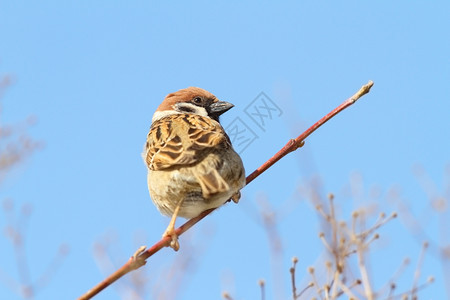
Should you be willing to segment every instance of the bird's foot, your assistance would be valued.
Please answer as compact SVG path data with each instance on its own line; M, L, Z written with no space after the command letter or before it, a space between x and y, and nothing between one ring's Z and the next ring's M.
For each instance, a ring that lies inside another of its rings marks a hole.
M180 247L179 244L178 240L178 236L175 232L175 230L176 229L172 228L173 229L167 228L163 235L163 238L167 236L171 237L171 241L169 245L174 251L178 251Z

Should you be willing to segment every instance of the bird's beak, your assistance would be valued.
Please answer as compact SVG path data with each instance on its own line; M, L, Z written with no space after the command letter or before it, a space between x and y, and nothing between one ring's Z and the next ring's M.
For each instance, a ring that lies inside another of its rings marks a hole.
M224 113L233 107L234 107L234 105L228 102L223 101L219 101L211 104L209 108L209 114L217 117Z

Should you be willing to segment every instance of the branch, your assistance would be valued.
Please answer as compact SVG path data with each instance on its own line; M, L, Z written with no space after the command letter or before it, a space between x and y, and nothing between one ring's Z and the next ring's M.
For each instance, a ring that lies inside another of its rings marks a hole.
M293 152L304 145L304 140L311 134L321 126L337 114L353 104L360 98L369 92L373 85L373 81L369 81L366 85L362 86L360 90L322 118L295 139L289 140L287 144L271 158L247 177L245 182L248 184L289 153ZM79 300L83 300L90 299L117 280L126 274L145 265L147 259L161 249L170 245L171 237L165 236L151 247L147 249L144 246L138 249L134 255L120 268L93 288L80 297ZM209 214L216 209L210 209L203 212L198 216L189 220L175 231L178 236L181 235Z

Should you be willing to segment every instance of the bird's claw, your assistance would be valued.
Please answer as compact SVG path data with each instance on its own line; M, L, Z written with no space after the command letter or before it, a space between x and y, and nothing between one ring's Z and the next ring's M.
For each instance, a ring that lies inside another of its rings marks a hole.
M170 244L170 247L175 250L173 251L178 251L180 247L179 244L178 240L178 236L176 235L172 235L172 240Z
M171 241L169 245L174 251L178 251L180 247L179 244L178 240L178 236L175 232L174 230L170 232L166 231L163 235L163 238L167 236L171 238Z

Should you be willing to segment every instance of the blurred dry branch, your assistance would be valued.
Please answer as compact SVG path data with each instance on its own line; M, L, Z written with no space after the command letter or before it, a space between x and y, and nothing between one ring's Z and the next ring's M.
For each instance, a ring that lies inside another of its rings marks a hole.
M267 236L269 249L270 249L272 273L272 277L274 288L274 294L278 297L284 299L284 278L283 265L284 255L282 238L278 228L280 214L271 207L269 201L262 197L258 200L260 208L261 223Z
M7 88L11 83L11 78L7 75L0 78L0 184L8 173L9 174L13 167L17 166L21 162L31 155L41 144L34 140L27 134L28 128L36 122L35 117L30 117L14 125L4 124L2 115L3 111L1 100L4 93Z
M5 198L2 202L2 206L6 221L4 225L3 232L6 238L10 241L15 257L15 263L17 270L17 279L9 275L15 272L4 270L0 270L0 282L8 288L24 299L34 299L37 293L42 289L47 286L62 262L64 258L68 253L69 249L67 245L61 244L55 255L46 268L37 279L32 279L29 262L26 252L26 237L28 225L32 212L32 206L28 203L21 206L18 212L15 211L15 206L13 200ZM35 123L35 118L31 117L12 125L4 123L2 115L3 111L2 103L0 102L0 183L4 180L5 177L10 175L12 170L29 157L34 151L40 147L40 143L31 138L26 131ZM6 75L0 78L0 101L5 92L5 91L12 81L10 77Z
M424 206L418 213L414 213L411 208L408 200L402 194L398 188L394 188L390 191L389 200L397 207L402 221L417 241L418 243L422 243L426 239L429 252L441 261L443 277L446 289L447 297L450 297L450 201L450 164L445 168L443 177L442 190L439 189L434 181L430 177L422 166L416 165L413 169L414 174L426 195L426 201ZM435 236L434 232L438 232L437 237Z
M317 265L308 268L309 278L302 278L300 286L297 281L297 272L298 258L294 257L289 271L291 278L291 289L292 299L418 299L418 293L431 284L435 279L431 276L423 280L422 268L429 246L428 242L423 242L421 250L418 256L416 269L412 273L410 286L405 281L405 277L410 275L405 272L406 268L410 263L410 259L405 259L400 262L397 270L393 269L391 277L383 278L373 276L370 271L373 262L371 248L380 238L380 229L397 217L397 213L386 214L378 212L378 207L372 203L380 203L381 193L378 188L369 189L367 193L364 188L361 176L355 174L351 177L350 186L351 196L358 199L359 204L357 209L352 212L350 218L342 220L340 210L336 208L333 194L322 198L317 178L306 188L301 187L300 192L307 196L310 202L315 204L318 214L323 221L321 227L322 231L319 235L325 254L320 255ZM265 201L260 201L262 209L263 228L269 237L269 242L280 246L283 241L273 238L274 234L279 237L277 229L282 218L277 218L277 212ZM386 283L379 288L373 283L381 281ZM274 298L280 298L276 292Z
M405 299L417 299L417 293L433 281L433 277L429 277L425 282L420 283L421 268L428 243L424 243L418 262L411 288L398 293L396 281L398 277L404 270L405 261L391 279L387 280L385 286L379 289L375 289L372 276L369 271L370 249L372 243L380 238L378 230L392 220L398 216L395 212L387 216L382 212L371 225L367 225L369 217L364 209L359 209L353 212L351 221L340 220L336 212L334 201L334 196L330 194L328 198L330 202L326 208L319 204L316 208L328 226L328 233L320 232L319 237L322 242L328 258L323 262L323 266L309 267L308 272L312 281L300 293L296 293L295 273L297 260L293 259L293 266L290 270L292 281L293 299L302 299L303 292L311 287L315 287L315 298L320 299L336 299L340 298L347 299L395 299L401 297ZM319 275L324 273L316 271L322 267L325 271L325 276Z
M65 244L61 244L56 253L43 272L35 279L31 279L30 266L26 251L26 232L32 212L32 208L30 204L23 205L17 214L14 209L14 204L12 200L7 199L3 201L3 209L7 222L3 230L6 237L11 243L15 257L15 262L17 269L18 278L16 279L9 275L14 272L4 270L0 270L0 282L24 299L34 299L37 293L49 284L51 280L67 255L69 251L69 247Z
M198 259L206 249L204 248L208 243L198 243L194 241L192 235L189 233L185 239L183 255L177 255L171 260L164 259L152 264L153 269L159 269L157 275L151 272L146 268L141 268L132 273L129 277L119 282L115 287L121 299L133 300L156 299L176 299L183 291L183 286L192 278L189 274L194 274L198 264ZM124 254L117 251L119 243L115 234L110 232L98 240L94 245L94 258L99 268L103 274L107 274L118 267L116 260ZM203 242L212 236L211 234L205 231L201 233ZM146 239L141 236L135 240Z

